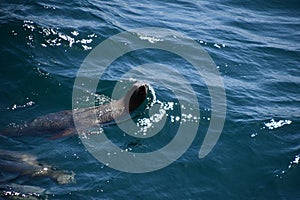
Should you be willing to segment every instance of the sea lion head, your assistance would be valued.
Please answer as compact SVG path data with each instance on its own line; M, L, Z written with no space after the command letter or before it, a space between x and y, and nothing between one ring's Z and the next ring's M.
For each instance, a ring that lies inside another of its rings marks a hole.
M128 103L126 107L128 108L129 112L131 112L140 106L146 98L147 96L147 86L145 83L137 82L132 85L132 86L125 96L125 100L127 104L128 101Z

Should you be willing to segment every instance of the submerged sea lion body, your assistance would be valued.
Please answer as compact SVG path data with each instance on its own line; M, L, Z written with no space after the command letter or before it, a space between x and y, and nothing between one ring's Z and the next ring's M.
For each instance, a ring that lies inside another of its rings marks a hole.
M85 108L81 108L72 110L66 110L54 113L52 113L39 117L28 123L0 131L0 134L10 136L26 135L47 134L59 134L63 136L77 133L76 132L73 117L73 112L76 117L76 121L79 121L80 126L85 127L90 125L103 124L127 115L140 106L146 98L147 94L147 89L146 84L137 82L130 88L126 95L118 100L113 101L110 103L99 106Z
M25 176L25 175L33 177L49 177L51 178L60 184L64 184L69 183L74 181L74 172L70 172L65 170L54 170L52 166L40 164L35 157L29 154L22 153L14 151L4 150L0 150L0 172L3 173L17 173L17 176Z

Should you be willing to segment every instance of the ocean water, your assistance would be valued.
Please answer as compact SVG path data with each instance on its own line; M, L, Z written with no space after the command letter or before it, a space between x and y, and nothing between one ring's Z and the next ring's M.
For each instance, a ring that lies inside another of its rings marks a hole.
M74 181L62 185L48 177L35 177L24 175L17 171L13 173L0 169L0 178L1 198L7 199L22 195L40 199L300 199L300 131L300 65L300 17L300 4L296 1L235 1L231 0L219 1L186 1L182 0L166 1L116 1L77 0L71 2L50 0L52 1L2 1L0 9L1 52L0 83L0 130L12 126L30 121L39 116L72 108L72 92L78 71L89 54L102 42L116 34L136 28L158 27L179 32L198 44L208 53L215 63L224 84L226 95L226 114L224 126L219 139L213 149L203 158L199 159L198 154L211 121L211 102L209 90L204 80L189 70L192 66L183 59L171 53L148 49L134 51L115 60L103 79L103 84L97 88L97 93L110 97L115 84L131 68L149 63L160 63L174 68L184 75L197 98L199 106L194 109L199 111L200 117L194 119L193 123L199 126L193 142L181 156L169 165L161 169L145 173L130 173L114 169L94 157L86 148L76 135L52 140L47 135L14 137L0 136L1 150L7 150L34 155L39 163L51 165L55 171L64 170L75 173ZM148 83L152 87L150 102L156 97L157 103L165 113L166 123L157 135L144 139L126 135L114 123L104 127L105 134L124 151L148 152L160 149L174 138L183 118L176 94L169 88L161 84L164 79L181 91L181 81L172 73L165 73L164 65L159 68L151 68L146 66L139 73L141 77L152 77ZM139 111L134 120L141 123L146 116L145 112ZM153 41L148 36L146 42L152 43L159 42L160 35ZM185 92L181 97L187 102L192 101ZM87 73L87 78L94 78L94 73ZM0 158L1 162L6 158Z

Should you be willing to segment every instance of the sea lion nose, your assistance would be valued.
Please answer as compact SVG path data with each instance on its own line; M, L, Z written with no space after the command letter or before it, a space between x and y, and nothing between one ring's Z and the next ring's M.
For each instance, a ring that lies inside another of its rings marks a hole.
M138 94L141 95L146 94L147 89L146 84L139 86L138 90Z

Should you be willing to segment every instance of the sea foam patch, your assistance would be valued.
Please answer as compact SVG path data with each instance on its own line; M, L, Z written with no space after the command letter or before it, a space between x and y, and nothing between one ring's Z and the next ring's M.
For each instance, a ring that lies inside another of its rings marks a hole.
M273 130L271 129L275 129L281 127L285 125L288 125L292 123L292 121L290 120L280 120L276 122L274 119L271 119L270 122L264 123L266 128Z

